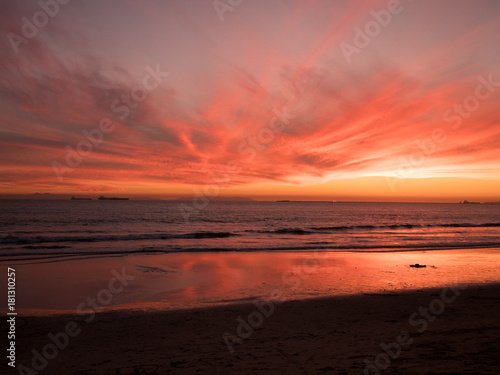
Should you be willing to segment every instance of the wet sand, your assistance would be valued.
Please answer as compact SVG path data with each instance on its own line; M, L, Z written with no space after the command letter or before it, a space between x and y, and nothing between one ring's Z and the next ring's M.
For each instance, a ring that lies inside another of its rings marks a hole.
M26 261L8 262L16 271L16 305L18 313L16 325L16 364L26 366L19 372L2 363L8 373L39 374L253 374L258 373L281 374L377 374L385 368L384 374L497 374L500 370L500 252L496 249L463 249L456 250L373 253L338 252L334 253L209 253L148 255L41 262ZM411 268L414 263L427 264L426 268Z
M77 313L78 307L89 310L88 298L97 298L99 307L107 309L141 310L197 308L246 301L268 299L273 291L278 290L289 299L303 299L363 293L385 293L439 287L452 283L473 284L500 283L500 249L456 249L452 250L385 252L240 252L157 254L75 259L42 259L0 263L16 269L17 308L20 313L32 315L47 315L53 313ZM409 266L416 263L425 264L426 268L415 269Z
M74 315L39 317L18 317L17 364L31 365L33 351L54 355L47 346L52 342L47 335L63 332L80 333L68 338L67 346L48 362L41 374L254 374L258 373L275 374L376 374L379 369L386 367L384 374L498 374L500 369L500 285L428 289L422 291L324 298L274 303L261 311L252 303L162 312L120 311L97 313L90 322L91 315ZM255 327L241 328L238 336L238 325L250 320ZM224 340L234 334L230 341L233 354ZM65 344L64 337L59 334L60 345ZM386 352L381 348L385 344ZM18 373L11 370L6 373Z

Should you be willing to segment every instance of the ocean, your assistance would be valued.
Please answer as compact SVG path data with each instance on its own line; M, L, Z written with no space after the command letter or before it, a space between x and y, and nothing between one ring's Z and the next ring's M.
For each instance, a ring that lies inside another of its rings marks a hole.
M0 204L0 253L3 259L49 259L96 255L101 256L150 253L243 251L247 252L270 251L307 251L314 250L371 252L425 250L455 248L500 247L500 205L399 203L270 202L211 202L204 208L186 218L181 213L180 204L189 205L193 202L167 201L120 201L22 200L2 200Z

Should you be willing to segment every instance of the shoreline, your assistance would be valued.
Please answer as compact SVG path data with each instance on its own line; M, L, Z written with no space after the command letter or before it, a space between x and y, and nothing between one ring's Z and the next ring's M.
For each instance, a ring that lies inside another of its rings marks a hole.
M286 372L293 374L331 373L342 374L361 374L369 367L368 373L375 373L383 367L387 357L391 361L384 374L474 373L479 374L493 373L500 368L500 361L496 355L500 350L500 283L480 286L460 286L443 294L443 288L433 288L389 295L378 294L328 297L275 303L272 308L263 304L243 303L182 310L162 311L124 311L106 312L78 317L71 315L36 317L19 317L17 362L26 365L30 363L33 349L41 353L45 345L50 344L48 333L64 332L69 322L74 321L81 333L70 338L67 346L56 358L49 360L44 373L106 374L207 373L225 373L252 374L260 372L275 374ZM427 318L420 308L427 308Z
M274 290L284 294L288 300L368 293L376 294L391 293L438 287L456 283L472 285L500 283L500 249L460 249L404 252L281 252L179 253L97 258L69 259L64 267L61 262L2 264L16 269L18 277L16 286L18 298L16 309L21 313L35 316L61 314L89 310L171 310L223 305L234 301L257 300L269 299ZM425 268L410 268L410 264L426 264Z
M339 247L323 247L318 249L318 246L304 247L297 248L257 249L216 249L212 250L202 249L188 249L180 251L176 250L142 250L122 252L90 252L74 253L76 252L42 254L36 253L32 253L16 255L12 258L0 259L0 263L21 262L51 259L50 262L81 260L93 258L124 257L130 256L145 255L153 256L158 255L181 254L204 254L247 253L251 254L258 253L360 253L398 253L413 252L466 250L485 249L500 250L500 243L493 243L491 244L484 244L461 246L457 245L443 246L419 247L369 247L365 248ZM44 262L32 262L35 264ZM32 256L34 258L25 258ZM11 254L6 255L11 257Z

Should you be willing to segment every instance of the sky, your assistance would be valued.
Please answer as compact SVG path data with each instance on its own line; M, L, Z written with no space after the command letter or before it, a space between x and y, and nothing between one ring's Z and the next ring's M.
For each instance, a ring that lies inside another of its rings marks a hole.
M0 6L0 194L31 194L35 193L161 197L207 196L242 196L263 199L421 201L452 201L463 200L500 201L500 72L500 2L494 0L454 1L241 0L91 1L44 0L40 2L6 0Z

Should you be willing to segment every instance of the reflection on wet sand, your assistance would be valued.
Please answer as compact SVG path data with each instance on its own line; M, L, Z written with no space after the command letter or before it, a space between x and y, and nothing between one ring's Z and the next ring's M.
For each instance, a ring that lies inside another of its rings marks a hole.
M91 298L99 298L99 291L108 287L114 272L124 273L132 279L119 293L113 294L111 301L104 300L101 304L104 309L169 309L188 308L249 301L255 299L269 299L272 292L277 290L289 300L326 296L366 293L395 293L401 291L443 286L449 284L480 284L500 282L500 251L496 249L469 249L436 251L363 253L359 252L273 252L189 253L133 256L66 261L66 268L59 263L21 264L15 265L19 275L18 292L21 296L19 308L27 313L38 314L48 314L54 312L75 312L77 306ZM428 266L424 268L409 267L417 263Z

